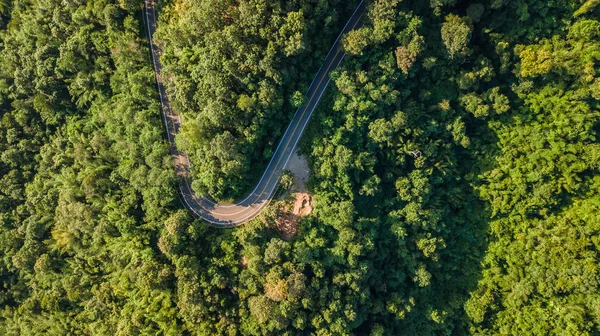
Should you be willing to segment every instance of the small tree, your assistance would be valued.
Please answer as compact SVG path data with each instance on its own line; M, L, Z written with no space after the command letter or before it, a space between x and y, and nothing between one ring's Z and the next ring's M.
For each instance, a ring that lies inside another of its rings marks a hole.
M285 169L282 173L280 180L280 185L282 189L287 190L288 190L293 186L295 178L294 174L290 171Z
M362 54L363 50L368 46L371 40L371 36L373 33L372 29L367 27L362 27L362 28L348 32L343 40L343 46L346 51L351 54L356 55Z
M290 99L291 105L297 108L298 108L304 105L306 99L304 95L299 91L295 91Z
M450 58L453 59L459 56L464 56L468 55L469 51L467 47L471 37L472 27L470 24L468 19L462 18L453 14L447 15L445 21L442 25L441 32L442 40L448 51Z

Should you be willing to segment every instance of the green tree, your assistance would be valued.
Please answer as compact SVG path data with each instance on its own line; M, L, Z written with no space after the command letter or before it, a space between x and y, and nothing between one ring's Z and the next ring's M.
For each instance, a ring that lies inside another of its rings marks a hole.
M469 20L453 14L446 15L445 21L442 25L441 30L442 41L446 47L450 58L453 59L469 55L470 51L468 47L472 32L472 27Z

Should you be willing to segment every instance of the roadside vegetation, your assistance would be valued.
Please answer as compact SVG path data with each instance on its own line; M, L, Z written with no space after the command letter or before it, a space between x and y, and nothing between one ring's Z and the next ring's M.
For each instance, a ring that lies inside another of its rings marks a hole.
M162 47L163 53L161 61L169 81L167 81L173 107L186 118L183 129L177 140L180 147L189 153L192 164L193 188L197 193L218 200L233 200L241 198L251 191L266 166L295 111L304 101L303 95L337 35L354 9L357 1L333 0L315 1L303 0L259 1L201 0L197 1L178 1L166 6L155 38Z
M163 133L155 84L138 1L90 1L72 2L28 0L0 3L0 335L43 334L296 335L299 331L317 335L437 335L441 334L592 335L600 333L599 251L600 217L600 8L597 1L561 0L420 1L372 0L362 27L343 38L346 55L301 144L310 162L314 213L303 218L296 237L284 241L273 228L271 212L234 230L216 230L193 218L178 203L175 175ZM264 166L328 49L357 2L329 0L263 1L198 0L166 3L157 37L161 42L174 107L185 115L185 126L177 141L192 155L197 191L216 198L234 198L248 191Z

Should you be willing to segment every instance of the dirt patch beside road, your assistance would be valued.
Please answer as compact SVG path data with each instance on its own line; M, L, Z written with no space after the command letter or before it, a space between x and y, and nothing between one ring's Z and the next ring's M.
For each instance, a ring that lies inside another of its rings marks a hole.
M307 193L295 193L295 199L292 213L297 216L302 217L307 216L312 213L313 209L312 202L312 197Z
M296 152L292 156L284 169L291 171L294 176L294 182L290 190L291 194L286 194L285 199L280 202L277 211L277 218L275 222L275 228L284 239L288 240L298 234L299 230L299 222L301 218L310 215L313 211L313 199L309 194L306 186L309 176L310 171L306 159Z
M291 189L292 192L298 192L305 193L308 191L306 185L310 172L307 161L304 157L300 155L296 152L290 158L285 168L293 173L294 177L294 183Z
M278 217L275 222L275 228L285 240L289 240L297 234L299 230L299 222L301 218L310 215L313 210L312 197L307 193L295 193L294 195L293 201L284 201L281 206Z

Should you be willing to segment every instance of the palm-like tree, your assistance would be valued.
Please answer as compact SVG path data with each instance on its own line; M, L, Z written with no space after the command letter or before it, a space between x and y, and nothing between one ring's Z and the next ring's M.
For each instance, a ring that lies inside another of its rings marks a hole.
M11 2L10 0L0 0L0 14L7 14L10 8Z

